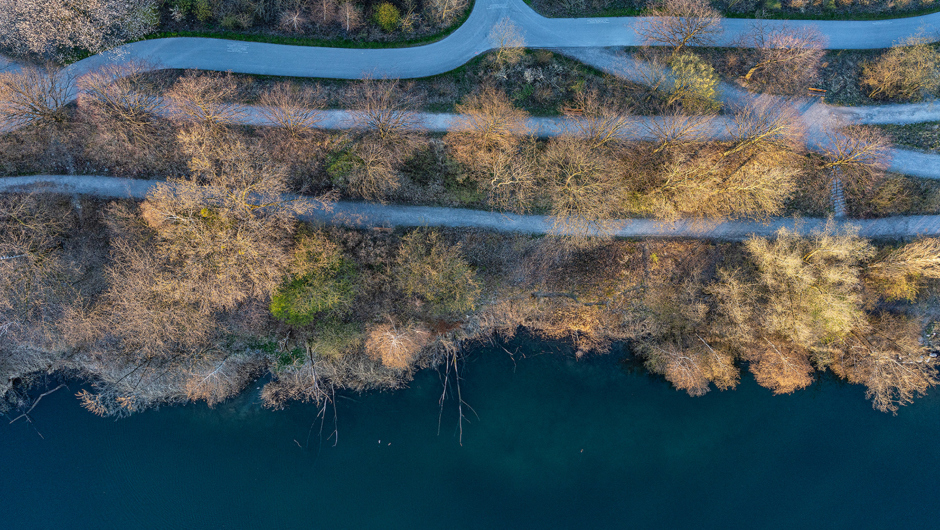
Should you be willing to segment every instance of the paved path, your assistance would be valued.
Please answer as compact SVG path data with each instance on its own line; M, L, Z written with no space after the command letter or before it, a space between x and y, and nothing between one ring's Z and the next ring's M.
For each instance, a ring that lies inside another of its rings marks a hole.
M807 135L807 144L810 149L822 150L832 142L831 131L851 124L904 124L940 121L940 102L936 101L914 104L900 104L854 107L841 107L824 104L817 98L789 99L796 107L804 123ZM623 55L619 50L610 48L556 48L555 51L615 76L640 83L650 78L649 70L654 67ZM898 173L932 179L940 179L940 155L896 148L889 151L889 169ZM761 96L734 85L723 82L718 87L718 99L730 108L752 101Z
M78 62L65 69L64 74L79 76L109 63L135 59L147 61L157 68L190 68L258 74L308 77L359 78L364 76L421 77L449 71L493 47L489 34L492 27L506 16L518 25L529 47L544 48L565 47L559 50L586 63L621 76L637 78L636 70L645 66L627 63L613 51L601 47L641 44L634 27L642 21L642 17L565 19L548 19L536 14L521 0L476 0L472 13L464 24L445 39L429 45L394 49L344 49L292 46L197 38L154 39L130 44ZM763 21L771 25L814 26L829 38L829 48L882 48L930 27L940 27L940 13L925 16L879 21ZM848 123L910 123L940 119L940 111L932 105L899 105L852 109L834 108L806 99L801 113L807 125L809 146L820 150L829 141L827 132ZM895 149L891 164L891 170L921 177L940 178L940 156ZM741 19L724 20L721 44L730 45L749 29L753 21ZM721 95L728 102L740 102L755 97L737 87L722 85ZM535 130L547 136L558 130L556 123L535 123ZM0 70L16 66L0 56ZM436 117L439 124L452 118ZM722 125L716 125L715 136L719 135ZM633 138L642 138L641 127Z
M417 227L421 226L470 227L505 232L517 232L531 234L552 234L552 220L545 216L506 214L468 209L388 205L352 202L338 202L331 211L320 210L306 217L307 220L360 228L377 227ZM672 223L643 219L625 220L615 235L622 237L664 237L741 240L753 235L770 236L783 226L806 234L821 229L828 222L823 219L810 218L797 221L793 219L772 219L766 222L740 221L707 222L688 220ZM0 178L0 192L17 192L40 191L71 194L85 194L108 198L131 198L142 199L158 181L123 179L99 176L40 175L36 176ZM940 236L940 216L906 216L871 220L837 222L842 227L856 227L863 237L878 239L899 239L922 236Z
M165 68L217 70L253 74L356 79L368 75L380 77L403 78L425 77L450 71L495 46L488 36L493 26L506 16L521 29L527 48L632 46L642 44L635 28L644 21L642 17L551 19L538 15L521 0L476 0L473 10L464 24L444 39L428 45L405 48L379 49L349 49L294 46L197 38L175 38L146 40L122 46L109 53L91 57L71 65L68 70L78 76L116 58L136 58L153 62ZM815 27L826 36L831 49L885 48L926 28L940 28L940 13L925 16L876 21L764 21L771 26L789 25ZM729 46L750 30L753 20L727 19L722 22L724 30L718 44Z

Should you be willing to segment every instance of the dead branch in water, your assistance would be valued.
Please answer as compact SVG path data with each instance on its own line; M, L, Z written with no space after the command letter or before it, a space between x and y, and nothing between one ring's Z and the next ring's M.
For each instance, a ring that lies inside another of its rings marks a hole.
M32 405L26 412L15 418L8 423L12 424L21 418L25 418L29 423L32 423L32 419L28 416L32 411L38 404L42 398L66 386L65 384L60 384L59 386L52 390L46 392L37 397L37 398Z
M462 393L460 383L461 379L458 362L459 358L459 352L455 350L450 355L450 357L445 364L446 367L443 379L443 390L439 402L439 410L438 433L439 436L444 403L450 381L450 376L452 369L454 376L454 384L457 394L458 421L457 423L458 441L462 447L463 421L469 421L464 413L463 408L465 406L479 418L475 411L462 397Z

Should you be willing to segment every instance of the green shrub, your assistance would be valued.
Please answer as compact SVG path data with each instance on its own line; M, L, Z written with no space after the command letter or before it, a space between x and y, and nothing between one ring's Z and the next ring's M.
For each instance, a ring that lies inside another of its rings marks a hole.
M209 0L173 0L172 4L179 12L184 17L191 14L200 22L204 22L212 16L213 10Z
M401 18L400 11L392 4L388 2L383 2L376 7L373 16L375 23L381 27L384 31L389 32L395 30L398 26Z
M719 78L713 67L695 53L685 52L674 58L671 64L673 79L673 88L670 101L680 101L685 109L692 111L704 111L716 109L719 105L716 99L716 88L719 82Z
M288 324L298 326L308 325L325 313L332 312L349 305L355 297L357 273L355 263L343 257L338 247L321 234L305 234L299 239L294 254L290 279L280 286L273 294L270 305L271 313L280 320Z
M340 151L331 153L327 156L326 165L326 172L334 186L346 190L349 182L349 177L354 170L363 164L363 160L350 150L346 149Z
M307 343L312 354L322 358L335 359L361 348L365 339L363 331L358 323L346 323L334 321L327 321L317 326L317 332L315 338Z
M396 280L400 288L409 296L419 296L431 305L431 313L441 315L464 313L473 310L481 293L481 288L469 263L462 257L460 245L450 245L443 241L438 232L416 230L403 237L399 251L395 273Z
M275 371L280 371L299 364L303 364L306 357L303 350L299 348L295 348L289 351L279 351L275 353Z

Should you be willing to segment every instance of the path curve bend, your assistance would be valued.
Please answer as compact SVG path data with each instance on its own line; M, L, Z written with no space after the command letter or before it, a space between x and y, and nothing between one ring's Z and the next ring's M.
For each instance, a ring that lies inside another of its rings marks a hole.
M81 75L110 62L131 58L151 62L161 68L200 69L263 75L357 79L366 76L397 78L414 78L435 75L455 69L474 57L495 47L489 36L491 30L502 18L508 18L519 28L528 48L633 46L643 44L635 29L645 17L546 18L536 13L521 0L476 0L471 14L463 24L448 36L432 44L406 48L358 49L297 46L203 38L170 38L139 41L75 63L66 70L75 75ZM830 49L853 49L886 48L928 28L940 27L940 12L916 17L871 21L852 21L766 20L761 22L769 26L796 26L813 27L825 35ZM721 22L724 31L718 42L719 46L732 46L750 29L755 21L746 19L726 19Z

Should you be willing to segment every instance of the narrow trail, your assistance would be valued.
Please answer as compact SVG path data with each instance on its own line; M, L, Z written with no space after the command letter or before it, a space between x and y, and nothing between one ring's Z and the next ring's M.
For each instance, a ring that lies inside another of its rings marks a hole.
M811 150L822 151L831 140L828 133L828 127L840 127L852 124L866 124L865 114L841 113L838 108L808 101L808 106L799 107L808 132L807 145ZM892 147L887 154L889 170L906 175L940 180L940 154L928 153ZM532 134L545 138L569 134L574 130L574 119L563 117L530 117L525 124ZM659 116L631 116L627 130L619 137L625 140L655 141L653 122L667 121L672 118ZM422 113L417 113L420 130L441 133L461 129L460 115L445 113ZM322 112L322 117L315 127L330 130L348 130L355 127L354 111L342 110L327 110ZM726 116L718 116L712 120L704 134L707 139L723 140L731 138L736 125ZM276 124L264 118L261 108L252 106L242 106L240 123L250 125L271 126ZM935 110L929 110L940 114L940 106Z
M511 19L519 28L528 47L552 49L611 74L641 82L640 71L651 67L635 62L606 47L638 45L642 43L635 29L644 17L622 17L566 19L541 17L521 0L477 0L467 21L444 39L428 45L405 48L373 49L348 49L294 46L200 38L174 38L139 41L77 62L62 70L62 75L76 78L107 65L132 60L144 61L155 69L175 68L239 72L249 74L356 79L364 77L415 78L451 71L478 55L495 47L489 32L503 18ZM849 124L901 124L940 120L940 105L932 103L851 108L828 106L812 98L796 102L807 130L807 145L820 151L832 143L832 131ZM940 13L921 16L877 21L813 21L761 20L768 26L812 26L827 37L830 49L885 48L928 27L940 27ZM919 177L940 179L940 155L896 148L890 152L890 171ZM752 28L754 20L725 19L718 45L733 46ZM533 118L529 125L538 136L554 136L568 128L563 119ZM719 97L727 104L741 104L758 96L723 82ZM425 128L432 131L450 130L454 121L453 115L423 114ZM321 125L326 128L348 128L349 114L332 110ZM658 118L636 118L636 125L628 139L648 139L643 121ZM714 139L728 135L728 122L717 119L709 134ZM0 71L16 69L17 65L0 55ZM248 112L248 119L257 120L257 112Z
M330 211L320 209L311 214L303 216L304 220L357 228L433 226L459 228L472 228L531 234L554 234L552 221L548 216L507 214L495 212L453 208L388 205L342 201L334 204ZM783 227L806 234L821 230L830 221L818 218L795 219L785 218L773 218L765 222L751 221L706 221L684 220L674 223L645 219L622 220L613 235L626 238L654 237L659 238L687 238L729 240L742 240L752 235L770 236ZM104 198L123 199L127 198L144 199L152 187L161 181L123 179L103 176L38 175L34 176L0 178L0 192L38 192L91 195ZM872 220L838 220L833 222L844 228L854 227L862 237L874 239L901 239L926 236L940 236L940 215L895 217ZM295 200L312 200L297 196L287 196Z
M799 112L805 126L807 146L813 150L822 150L831 145L834 138L834 131L849 125L905 124L940 121L940 102L934 101L915 104L902 104L854 107L840 107L828 105L815 98L786 98ZM634 82L641 83L650 78L649 69L654 67L623 55L617 49L603 48L557 48L553 50L609 74ZM940 179L940 154L928 153L905 149L892 148L889 152L888 169L901 174L933 179ZM756 94L722 81L718 88L718 100L730 108L743 105L755 100L759 97L774 98L781 102L782 97Z

